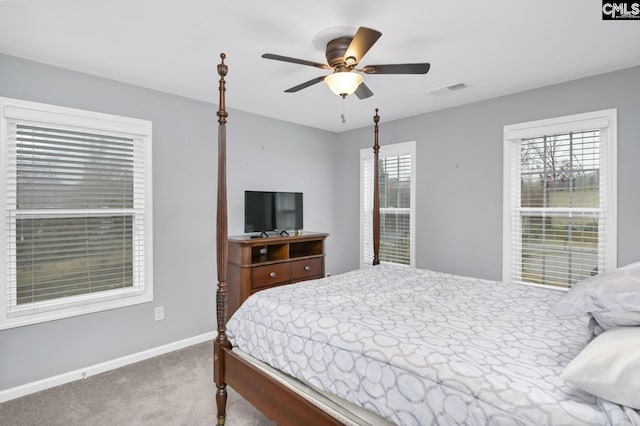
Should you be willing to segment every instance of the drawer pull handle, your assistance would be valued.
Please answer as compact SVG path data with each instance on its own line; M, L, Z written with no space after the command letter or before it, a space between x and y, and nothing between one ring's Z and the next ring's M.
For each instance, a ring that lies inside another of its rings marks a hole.
M275 273L277 272L272 272L268 275L272 278L275 278L277 274Z
M305 272L306 271L310 271L311 269L312 268L308 265L304 267Z

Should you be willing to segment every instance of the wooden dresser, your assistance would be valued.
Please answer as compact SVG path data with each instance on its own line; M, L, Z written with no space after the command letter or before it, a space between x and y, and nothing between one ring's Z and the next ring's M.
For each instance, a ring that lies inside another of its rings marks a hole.
M303 234L284 237L252 238L248 236L228 237L228 264L227 275L228 291L227 318L229 318L250 295L260 290L276 286L312 279L325 277L325 261L324 242L328 234L320 233L304 232Z

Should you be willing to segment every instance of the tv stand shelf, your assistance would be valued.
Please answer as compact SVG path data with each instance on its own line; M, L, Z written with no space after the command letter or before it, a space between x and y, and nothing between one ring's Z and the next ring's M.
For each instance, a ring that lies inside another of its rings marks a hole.
M276 236L264 238L252 238L248 236L228 237L228 265L227 272L228 294L228 319L237 309L251 294L264 289L311 279L321 278L325 276L324 249L324 241L329 234L306 232L300 235Z

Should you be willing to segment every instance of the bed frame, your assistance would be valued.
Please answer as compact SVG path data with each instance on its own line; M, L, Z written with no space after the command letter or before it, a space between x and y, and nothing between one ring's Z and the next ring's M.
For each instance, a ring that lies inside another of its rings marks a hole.
M225 54L221 53L221 63L216 67L219 75L219 109L217 113L219 126L218 135L218 175L216 245L217 257L217 277L218 281L216 296L217 318L217 335L213 347L214 358L213 362L214 380L216 387L217 425L225 425L227 394L226 386L229 385L260 411L280 425L338 425L342 423L282 384L276 381L234 352L226 334L227 308L227 266L228 244L226 175L226 124L228 115L225 101L227 66L224 62ZM379 265L380 216L379 211L379 185L374 185L373 206L373 265ZM378 141L378 125L380 118L376 108L374 118L374 183L379 181L378 161L379 146Z

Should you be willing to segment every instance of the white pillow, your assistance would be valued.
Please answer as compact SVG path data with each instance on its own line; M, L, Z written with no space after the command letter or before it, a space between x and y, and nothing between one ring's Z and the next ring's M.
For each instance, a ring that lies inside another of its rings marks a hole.
M635 327L621 327L608 330L598 336L587 345L568 365L562 375L565 381L580 389L607 400L640 410L640 327Z
M600 326L605 330L623 326L627 327L632 326L640 326L640 311L614 312L606 312L592 312L591 314Z
M574 284L561 299L554 308L554 312L559 315L580 315L595 312L640 312L640 261L632 264L596 275Z

